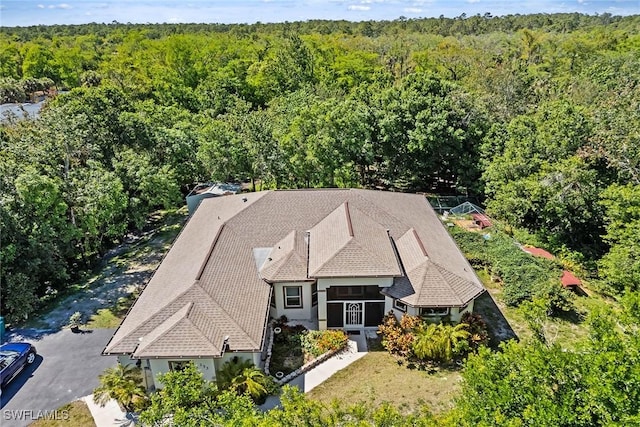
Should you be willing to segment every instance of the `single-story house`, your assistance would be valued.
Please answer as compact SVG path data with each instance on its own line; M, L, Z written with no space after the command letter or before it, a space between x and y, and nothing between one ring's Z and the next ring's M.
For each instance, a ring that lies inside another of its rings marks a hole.
M485 291L483 286L423 195L356 189L315 189L266 191L204 199L186 224L153 276L103 351L104 355L118 355L122 364L136 361L148 370L147 386L157 386L157 375L192 359L209 380L215 379L217 370L225 361L235 358L248 359L258 366L263 364L270 319L285 316L291 321L309 322L320 329L339 328L349 330L376 329L386 312L405 313L459 321L463 313L473 310L474 300Z

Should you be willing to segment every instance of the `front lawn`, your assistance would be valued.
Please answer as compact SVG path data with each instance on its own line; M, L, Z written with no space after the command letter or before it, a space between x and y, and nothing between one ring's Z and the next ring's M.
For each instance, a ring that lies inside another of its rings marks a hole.
M65 405L59 408L55 411L51 411L47 416L53 419L41 419L29 425L32 427L96 427L93 417L87 405L82 401L78 400Z
M441 413L453 407L453 400L460 391L461 374L457 371L442 369L433 374L399 365L395 358L379 347L370 346L370 352L344 369L338 372L308 393L309 398L329 404L334 400L344 401L347 397L350 402L364 402L375 407L385 402L391 403L404 413L409 413L419 410L424 404L435 414ZM378 347L380 351L371 351Z

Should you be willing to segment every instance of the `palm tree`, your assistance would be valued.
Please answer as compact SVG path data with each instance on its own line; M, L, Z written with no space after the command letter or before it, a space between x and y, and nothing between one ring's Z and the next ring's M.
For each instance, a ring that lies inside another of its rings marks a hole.
M438 362L448 362L452 361L456 351L456 348L459 342L468 338L470 334L466 329L468 325L462 323L454 326L441 324L432 324L421 326L418 330L412 346L413 351L419 358L431 360Z
M466 340L470 336L470 332L467 329L468 325L464 323L461 323L454 326L448 325L443 325L442 332L442 339L444 347L444 351L445 361L449 361L453 360L454 353L459 342Z
M250 360L240 360L237 358L232 359L232 360L225 362L223 366L218 370L217 375L217 380L219 388L223 390L233 388L233 383L236 378L242 374L243 370L254 365Z
M412 346L414 352L419 359L435 360L439 360L442 353L439 338L438 325L432 324L425 325L423 324L417 329Z
M147 397L144 388L141 384L141 369L132 365L126 366L119 364L114 367L106 369L99 377L100 385L94 391L94 402L103 406L111 399L116 400L126 411L131 412L141 409L147 401Z
M260 400L268 394L268 387L270 380L261 370L254 366L251 366L243 370L241 375L234 379L234 388L241 394L247 393L256 401Z
M238 360L233 360L225 363L218 372L218 382L221 389L230 389L239 394L249 394L254 401L258 402L268 394L268 389L271 379L266 375L249 360L240 361Z

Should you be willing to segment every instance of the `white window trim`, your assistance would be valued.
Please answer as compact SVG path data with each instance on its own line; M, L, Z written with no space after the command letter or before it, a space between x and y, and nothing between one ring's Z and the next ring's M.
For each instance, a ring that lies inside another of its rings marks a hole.
M302 286L283 286L284 307L287 309L294 308L303 308L303 295ZM287 296L287 289L298 289L298 296ZM289 298L299 298L299 304L289 304L288 301Z
M435 317L439 317L449 315L450 311L449 307L429 307L425 308L423 307L421 308L420 309L420 315L422 316ZM423 312L426 310L443 310L443 312L437 313L427 313Z
M407 305L399 300L398 299L394 299L393 306L394 308L399 310L403 312L406 312L407 310Z

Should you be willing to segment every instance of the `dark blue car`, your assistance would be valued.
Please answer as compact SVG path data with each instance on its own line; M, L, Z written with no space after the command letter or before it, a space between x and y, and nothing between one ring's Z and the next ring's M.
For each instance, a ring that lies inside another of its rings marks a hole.
M27 366L33 363L36 359L36 348L32 345L28 343L7 343L0 346L0 384L3 388L7 384L20 372Z

